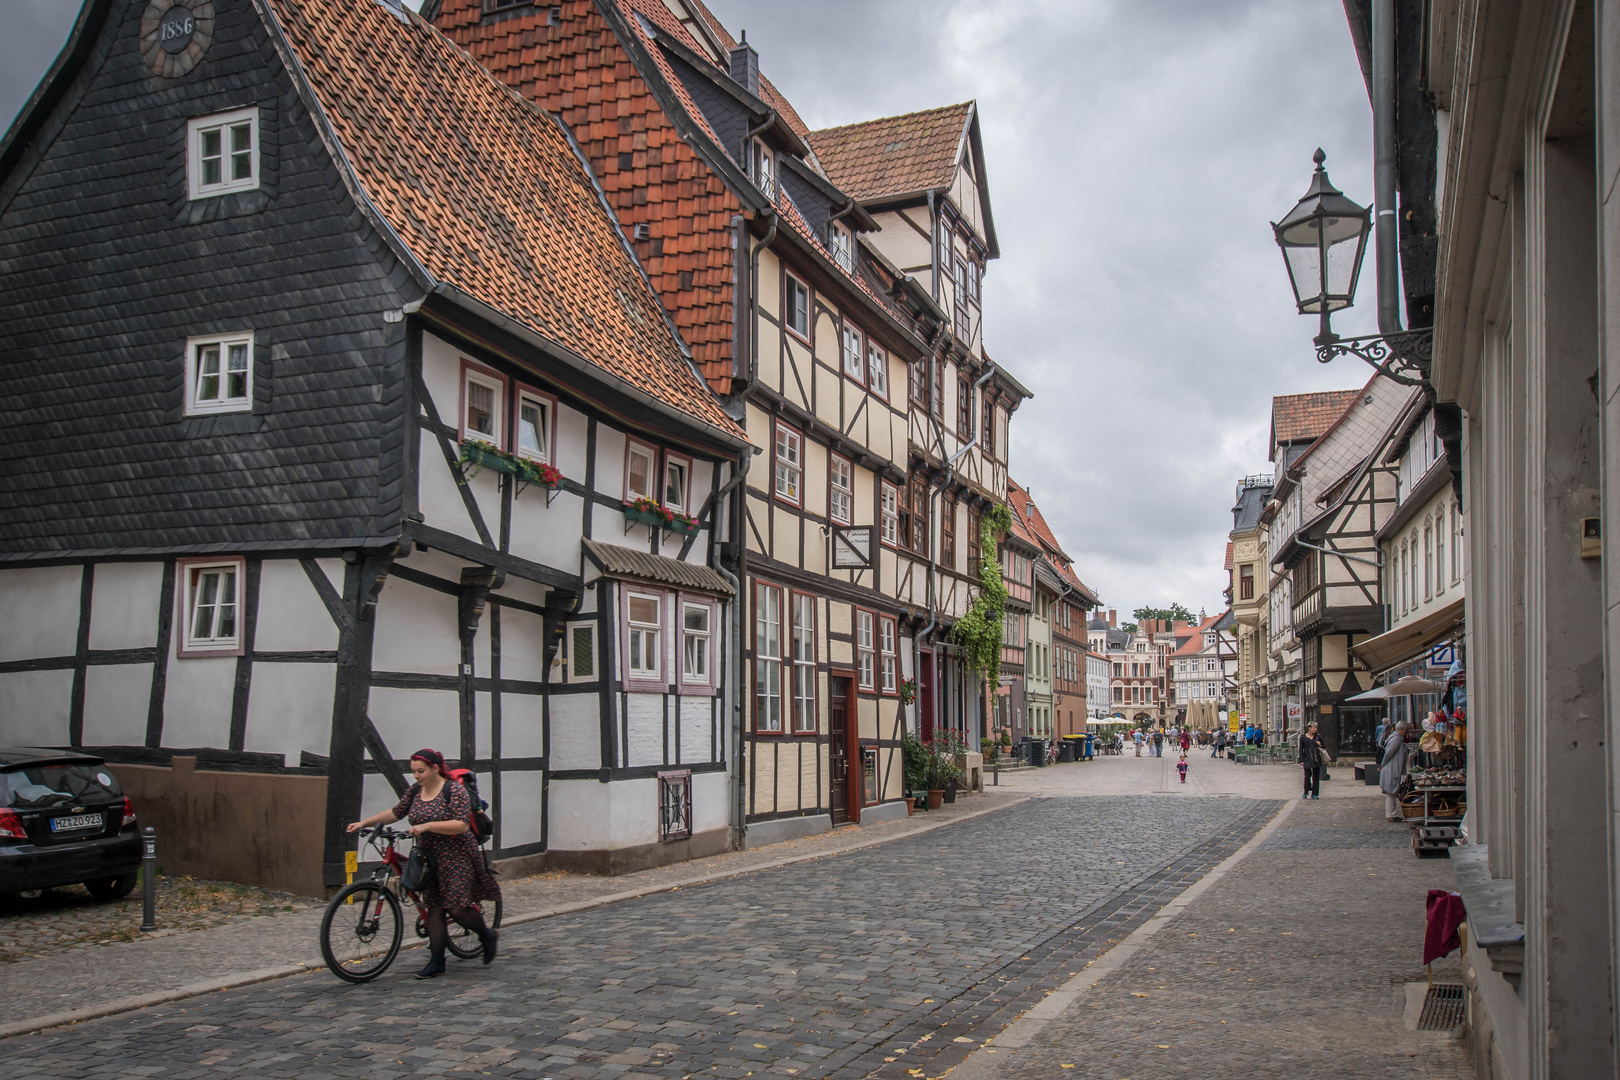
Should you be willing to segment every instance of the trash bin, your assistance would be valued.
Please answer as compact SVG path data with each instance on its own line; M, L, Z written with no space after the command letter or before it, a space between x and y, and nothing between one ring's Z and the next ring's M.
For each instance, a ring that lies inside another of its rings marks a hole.
M1029 749L1029 763L1037 767L1045 765L1046 745L1045 740L1031 737L1028 741Z
M1089 733L1084 736L1085 749L1084 750L1084 756L1086 760L1094 759L1095 751L1096 738L1093 734Z
M1059 748L1059 763L1072 763L1076 761L1075 750L1075 744L1076 740L1070 738L1066 738L1061 741Z

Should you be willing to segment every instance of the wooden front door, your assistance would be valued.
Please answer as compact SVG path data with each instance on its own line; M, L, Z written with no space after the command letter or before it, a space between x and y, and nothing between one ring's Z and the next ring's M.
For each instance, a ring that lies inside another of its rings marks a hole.
M851 680L848 676L832 675L831 680L831 698L829 714L829 804L832 822L836 825L859 820L858 801L851 798L850 787L852 762L849 747L852 725L850 692Z

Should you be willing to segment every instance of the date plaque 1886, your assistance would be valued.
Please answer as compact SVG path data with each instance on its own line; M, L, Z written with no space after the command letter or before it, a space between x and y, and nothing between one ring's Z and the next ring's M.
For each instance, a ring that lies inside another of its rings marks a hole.
M215 0L148 0L141 22L140 45L144 61L153 74L166 78L175 78L190 72L202 58L211 43L215 19Z

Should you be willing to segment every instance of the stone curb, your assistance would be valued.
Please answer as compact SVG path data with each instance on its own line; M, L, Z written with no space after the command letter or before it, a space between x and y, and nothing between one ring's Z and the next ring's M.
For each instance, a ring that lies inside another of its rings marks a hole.
M1018 806L1036 797L1031 795L963 814L944 822L928 824L890 836L874 838L826 850L793 855L720 872L704 874L504 917L501 926L506 928L692 886L738 877L747 874L855 851L949 827ZM319 959L250 971L147 994L131 996L76 1010L64 1011L0 1025L0 1040L78 1023L225 990L325 970L325 962ZM402 943L401 950L422 947L425 943L410 938Z

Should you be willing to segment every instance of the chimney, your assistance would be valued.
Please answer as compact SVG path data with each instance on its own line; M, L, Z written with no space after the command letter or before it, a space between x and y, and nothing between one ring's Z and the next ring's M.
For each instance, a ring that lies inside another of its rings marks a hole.
M760 93L758 54L747 42L745 29L740 43L729 51L729 73L731 78L757 97Z
M1115 609L1109 609L1107 613L1107 617L1110 628L1116 627L1116 623L1117 613Z

